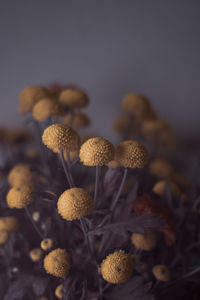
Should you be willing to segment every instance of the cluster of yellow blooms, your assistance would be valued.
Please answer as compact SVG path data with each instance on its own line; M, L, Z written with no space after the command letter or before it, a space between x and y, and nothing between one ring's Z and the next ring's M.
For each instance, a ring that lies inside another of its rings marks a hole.
M128 128L128 139L122 142L116 147L109 141L101 137L92 137L84 141L75 130L87 127L90 123L88 116L79 110L87 106L89 102L88 96L81 90L73 88L64 89L59 94L51 93L47 88L39 86L31 86L26 88L20 93L19 102L19 110L21 114L31 113L34 120L41 123L51 117L62 118L62 121L48 126L44 131L42 137L43 144L57 154L67 160L67 155L72 161L77 155L84 166L99 167L106 165L111 168L116 168L120 166L126 170L130 168L144 168L148 160L148 152L145 144L132 139L133 136L141 135L150 143L170 148L175 142L174 134L168 124L157 116L146 97L136 94L128 94L123 100L121 106L127 116L120 116L115 123L115 128L122 136ZM7 194L7 204L9 208L25 209L34 199L34 187L38 179L36 175L27 164L18 164L9 172L8 179L10 189ZM59 197L57 204L57 211L62 218L68 221L79 220L91 214L94 208L94 199L87 190L75 186L69 181L70 188L64 191ZM40 261L43 255L43 251L50 251L44 258L44 267L47 273L63 279L70 271L70 257L66 250L58 248L53 250L54 242L51 238L46 238L41 241L41 248L32 249L29 254L30 258L34 262ZM117 284L125 282L132 276L135 260L131 255L119 250L108 255L101 263L100 271L104 280L110 283ZM172 164L165 157L157 157L148 166L149 173L160 180L153 187L152 191L159 195L164 195L167 182L173 196L179 196L185 181L180 175L176 173ZM156 247L156 239L153 231L147 231L143 234L135 233L131 234L131 241L135 248L146 251L150 251ZM0 222L0 244L6 243L11 232L18 229L18 221L12 217L1 217ZM153 267L152 272L159 281L168 281L170 277L170 270L164 265L157 265ZM54 290L57 298L62 299L62 283Z

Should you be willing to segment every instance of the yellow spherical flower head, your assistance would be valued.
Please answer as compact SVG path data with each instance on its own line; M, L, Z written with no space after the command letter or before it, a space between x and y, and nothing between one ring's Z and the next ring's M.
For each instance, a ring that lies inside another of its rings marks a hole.
M57 277L61 277L62 278L66 275L68 274L70 266L69 256L65 249L59 249L59 248L52 251L47 255L46 256L44 260L44 267L47 273L48 273Z
M159 140L163 134L164 133L169 130L169 126L165 121L158 119L154 119L156 120L148 120L143 122L141 128L141 132L144 137L149 141L152 142L159 141Z
M36 248L34 249L29 252L29 255L30 259L34 262L38 262L37 261L41 260L42 256L42 250L38 248Z
M8 180L9 184L13 187L19 187L23 185L31 185L34 183L35 177L35 175L32 171L31 173L30 167L26 164L18 164L9 172L8 176Z
M77 129L81 129L89 126L90 125L90 121L89 117L85 114L81 112L78 112L73 115L70 113L69 113L65 116L63 121L65 125L66 124L67 124Z
M3 230L1 231L0 232L0 245L3 244L5 244L7 241L9 237L9 233L7 231Z
M89 215L92 211L93 209L93 200L90 194L85 190L81 188L72 188L67 190L60 196L60 197L57 203L58 211L61 216L65 219L69 221L80 219L85 216Z
M82 91L78 89L72 88L67 88L61 92L59 97L59 101L64 107L75 108L82 108L87 106L89 102L89 98L88 98L87 94Z
M147 251L152 250L156 245L155 235L152 231L148 231L143 234L137 233L133 233L131 236L131 240L133 245L138 249L144 250Z
M41 99L46 97L48 92L47 91L44 87L40 86L28 86L21 91L19 95L19 112L22 114L24 114L32 110L33 107L35 103L36 103Z
M43 143L49 148L56 153L58 153L62 150L68 152L77 150L79 147L80 142L80 138L78 134L70 127L68 125L60 124L54 124L45 129L42 138Z
M62 292L63 286L61 283L60 286L59 284L55 290L55 295L58 299L62 299Z
M116 159L120 164L121 165L126 168L143 168L147 162L148 158L148 153L146 147L141 143L137 141L129 140L127 141L122 142L117 146L116 151Z
M96 138L91 138L86 141L81 147L79 156L81 161L84 165L91 166L101 166L105 165L114 159L115 150L113 145L107 140L103 138L99 137L94 137Z
M124 111L132 114L138 119L140 119L145 118L151 108L150 102L149 102L147 98L142 95L137 94L133 93L129 93L131 94L126 95L122 101L121 106L121 107Z
M129 280L132 274L133 270L133 260L130 255L125 253L125 252L121 250L108 255L103 261L100 268L102 276L106 281L115 284L123 283Z
M152 191L153 189L153 192L161 196L164 195L166 188L167 181L163 181L165 180L157 182L155 185L154 184ZM178 197L180 194L180 190L178 186L174 183L172 182L168 182L171 194L173 195L171 196Z
M41 122L42 122L49 118L50 117L57 117L62 116L63 112L63 109L60 103L53 99L49 98L45 98L43 99L42 99L34 105L32 112L33 117L36 121Z
M20 186L22 187L12 188L10 189L7 195L7 203L10 208L15 208L22 209L26 207L32 202L33 198L33 187L29 186Z
M170 280L170 272L169 268L165 265L157 265L153 267L152 272L156 279L160 281L164 281L165 282Z
M17 231L19 227L19 223L17 219L16 218L11 216L6 216L8 217L1 217L0 220L0 231L5 231L10 232Z
M173 174L174 173L174 169L172 165L167 161L166 160L161 158L157 158L150 163L149 168L149 172L150 174L159 178L164 179L170 178Z
M46 251L47 250L51 249L53 246L53 240L49 238L46 238L42 240L41 244L41 248Z

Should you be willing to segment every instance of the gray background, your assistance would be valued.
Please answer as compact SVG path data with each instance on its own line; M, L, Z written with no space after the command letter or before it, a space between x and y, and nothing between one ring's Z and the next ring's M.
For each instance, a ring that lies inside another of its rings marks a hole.
M32 1L26 0L0 1L0 123L11 124L19 124L22 118L16 113L18 93L24 86L37 83L46 84L55 80L70 83L75 83L88 90L91 98L91 104L88 110L92 117L94 126L104 137L112 137L112 119L118 113L120 100L125 93L132 91L141 92L149 96L153 104L162 117L171 122L178 132L182 132L187 135L198 135L199 130L200 90L200 1L190 0L135 0L104 0L81 0L77 1L45 0Z

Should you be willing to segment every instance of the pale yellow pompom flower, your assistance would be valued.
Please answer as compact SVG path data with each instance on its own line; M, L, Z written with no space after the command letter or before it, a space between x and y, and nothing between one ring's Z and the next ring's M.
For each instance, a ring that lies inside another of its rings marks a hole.
M70 267L69 255L65 249L61 249L59 248L50 252L44 259L44 267L47 273L48 273L57 277L59 277L63 278L68 274Z
M143 168L147 162L148 158L148 153L146 147L141 143L137 141L129 140L127 141L121 142L117 147L116 149L115 158L120 164L121 165L126 168Z
M123 283L129 280L132 274L133 270L133 264L134 266L133 260L130 255L125 253L124 251L120 250L120 251L109 254L103 261L101 264L100 270L103 278L108 282L115 284L118 284Z
M65 219L69 221L80 219L85 216L89 215L92 212L94 204L93 205L93 200L90 194L85 190L81 188L73 188L66 190L60 197L57 203L58 211L61 216Z
M81 146L79 155L80 159L80 160L84 165L91 166L100 166L105 165L114 159L115 150L113 145L107 140L103 138L99 137L94 137L96 138L91 138L89 139Z
M24 114L32 110L33 107L35 103L36 103L41 99L46 97L48 92L47 91L44 87L35 85L36 86L29 86L25 88L20 92L19 97L19 112L22 114Z
M78 134L70 127L68 125L60 124L54 124L45 129L42 138L43 143L54 152L59 153L62 149L64 152L68 152L78 150L80 142L80 138Z

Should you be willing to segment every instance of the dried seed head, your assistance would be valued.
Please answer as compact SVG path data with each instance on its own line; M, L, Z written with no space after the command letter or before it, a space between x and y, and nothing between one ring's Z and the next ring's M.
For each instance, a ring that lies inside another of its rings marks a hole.
M53 246L53 240L49 238L46 238L42 240L41 244L41 248L46 251L47 250L51 249Z
M91 138L86 141L81 147L79 156L84 165L91 166L100 166L104 165L108 163L112 160L114 159L115 150L113 145L107 140L103 138L97 137L93 138Z
M164 195L166 188L167 181L163 181L165 180L157 182L155 185L154 184L152 191L153 189L153 192L161 196ZM180 190L178 186L173 182L168 182L171 194L173 195L171 196L178 197L180 194Z
M88 98L87 94L82 91L78 89L72 88L67 88L61 92L59 97L59 101L64 107L75 108L82 108L87 106L89 102L89 98Z
M19 112L22 114L24 114L32 110L33 107L35 103L36 103L41 99L46 97L48 92L47 91L44 87L40 86L28 86L20 92L19 97Z
M51 98L46 98L42 99L34 105L32 112L33 117L36 121L41 122L42 122L51 117L58 117L63 115L63 109L60 103L55 100L54 100Z
M161 179L165 179L169 178L173 175L174 171L174 170L173 166L169 162L164 159L160 158L157 158L150 163L149 168L149 173L152 175L157 177Z
M15 217L9 216L5 217L0 217L0 231L5 231L10 232L17 231L19 227L19 225L18 221Z
M30 259L34 262L38 262L37 261L41 260L42 256L42 250L38 248L36 248L34 249L29 252L29 255Z
M66 275L68 274L70 266L69 257L69 256L65 249L59 249L59 248L50 252L44 259L44 267L47 273L48 273L57 277L61 277L62 278Z
M68 152L77 150L79 148L80 138L78 134L70 127L68 125L60 124L54 124L45 129L42 138L43 143L54 152L59 153L61 149L62 150Z
M157 265L153 267L152 272L157 280L161 281L165 281L165 282L170 280L170 272L169 268L165 265Z
M60 286L59 284L55 290L55 295L58 299L62 299L62 294L63 284L60 284Z
M5 244L7 241L9 237L9 233L7 231L3 230L1 230L0 233L0 245Z
M156 245L155 234L151 231L147 231L143 234L137 233L133 233L131 236L131 240L133 245L138 249L144 250L147 251L152 250Z
M64 118L63 123L71 126L76 129L81 129L89 126L90 124L90 120L88 116L85 113L79 112L76 113L75 112L73 116L71 113L68 113Z
M90 194L85 190L81 188L72 188L67 190L60 196L60 197L57 203L58 211L61 216L65 219L69 221L76 220L74 219L79 219L91 213L93 209L93 200Z
M132 257L128 254L127 255L124 251L120 250L109 255L103 261L101 265L101 273L103 278L108 282L115 284L123 283L129 280L132 274L133 270L133 261Z
M22 187L12 188L10 189L7 195L7 203L10 208L15 208L22 209L26 207L32 202L33 198L33 187L29 186L20 186Z
M139 119L143 119L147 116L149 111L152 110L151 106L148 99L142 95L131 93L127 95L126 95L122 101L121 106L122 109L126 112L133 114L135 118Z
M116 159L123 167L128 168L143 168L145 165L148 159L148 153L146 147L141 143L136 141L130 140L122 142L121 142L116 149Z
M21 186L22 185L33 185L35 179L35 175L34 173L30 171L30 167L28 165L24 164L18 164L12 169L11 170L8 175L8 181L11 186L16 188Z

